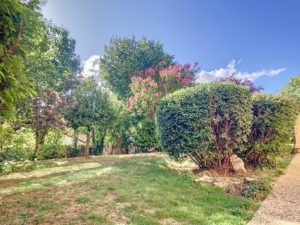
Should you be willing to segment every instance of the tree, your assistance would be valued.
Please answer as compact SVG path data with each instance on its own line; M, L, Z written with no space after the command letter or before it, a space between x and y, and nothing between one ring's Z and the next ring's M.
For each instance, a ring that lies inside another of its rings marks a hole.
M293 77L288 84L284 86L283 93L289 96L295 98L298 103L298 107L300 107L300 75Z
M75 104L69 109L67 118L72 128L73 127L85 127L87 139L85 149L85 157L89 156L90 144L92 137L92 132L96 130L97 127L104 128L109 125L110 120L111 122L112 112L110 106L108 93L100 87L98 85L93 78L84 80L78 88L75 93L76 104Z
M131 82L131 78L134 76L136 71L145 69L156 65L163 61L168 65L173 64L173 56L166 53L164 51L162 44L158 42L144 38L138 41L133 37L131 38L112 38L109 44L105 48L103 57L100 60L100 74L105 84L121 99L126 100L131 94L129 86Z
M129 98L128 103L128 108L133 111L139 111L139 114L143 114L153 119L155 114L157 101L164 96L177 90L184 87L190 86L194 84L195 76L199 69L198 64L199 63L195 63L193 67L189 64L182 65L178 63L168 66L164 62L160 62L159 64L149 68L142 70L136 71L135 76L132 77L132 81L130 87L131 91L133 95Z
M36 158L40 148L44 144L46 135L47 135L50 129L63 129L65 123L61 113L59 112L64 106L64 102L62 96L57 92L50 88L45 90L40 96L33 98L32 102L33 116L31 122L31 127L35 130L35 134L36 142L34 154Z
M16 102L34 94L34 88L28 77L26 66L26 62L28 53L34 51L35 47L35 43L38 39L41 25L43 24L42 17L40 11L41 4L39 0L20 1L18 0L2 0L0 6L0 112L1 120L12 118L14 115Z
M143 70L137 71L135 76L132 79L130 87L133 94L128 101L128 108L131 112L132 124L132 132L134 144L144 148L151 147L158 147L158 143L157 141L154 117L156 110L158 101L167 94L184 87L193 85L198 68L197 62L193 67L189 64L182 65L177 63L173 65L166 66L164 62L161 62L157 65Z
M75 41L71 38L66 30L44 22L40 34L41 39L36 45L36 49L30 53L29 52L25 66L29 78L32 82L32 86L35 92L35 97L29 98L26 100L28 104L19 103L18 114L25 116L25 119L21 119L26 123L22 125L30 124L34 130L36 137L35 154L37 155L41 146L44 144L44 140L49 130L53 128L53 125L60 125L59 128L62 128L63 108L65 109L68 105L66 104L62 106L61 102L69 103L72 91L78 83L78 73L81 71L79 58L75 53ZM52 104L58 104L54 108Z

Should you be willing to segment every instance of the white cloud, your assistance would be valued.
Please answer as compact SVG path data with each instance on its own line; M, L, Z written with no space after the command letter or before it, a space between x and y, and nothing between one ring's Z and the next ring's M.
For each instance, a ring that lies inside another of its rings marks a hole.
M226 67L213 70L214 71L209 71L201 70L200 72L197 76L196 81L198 83L204 83L216 80L222 78L224 78L229 77L233 75L238 78L242 79L246 79L252 81L253 81L260 77L265 76L270 77L278 75L282 72L286 70L285 68L274 69L266 70L264 69L252 72L244 72L240 71L236 68L240 61L241 60L237 61L233 59L229 63Z
M100 56L98 55L93 55L85 61L83 63L83 68L82 75L85 77L93 77L97 80L100 81L99 71L100 69L99 65L100 61Z

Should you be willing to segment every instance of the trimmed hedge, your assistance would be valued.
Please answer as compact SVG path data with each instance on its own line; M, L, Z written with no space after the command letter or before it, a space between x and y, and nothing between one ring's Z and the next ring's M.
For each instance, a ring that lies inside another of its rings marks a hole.
M244 154L245 159L252 164L257 165L264 165L275 166L275 156L286 154L291 152L294 135L294 128L297 115L297 106L295 101L287 96L281 95L255 94L253 97L253 122L247 150Z
M243 147L247 141L247 136L249 135L252 122L252 107L251 94L248 88L243 87L227 83L209 83L177 91L165 97L159 101L156 115L156 119L159 136L159 141L163 150L167 151L170 156L176 159L188 156L196 162L200 168L214 168L229 163L229 157L236 151L243 151Z

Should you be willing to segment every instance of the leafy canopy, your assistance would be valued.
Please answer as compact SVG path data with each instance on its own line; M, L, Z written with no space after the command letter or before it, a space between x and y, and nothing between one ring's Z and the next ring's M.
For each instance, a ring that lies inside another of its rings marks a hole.
M115 92L120 99L127 99L131 94L129 86L131 82L131 78L134 76L136 71L145 69L158 64L159 62L164 61L169 65L173 63L173 57L165 52L161 43L150 40L143 38L140 40L136 40L135 37L127 38L116 38L111 39L109 44L105 48L103 57L100 60L100 74L104 82L111 90L111 91Z

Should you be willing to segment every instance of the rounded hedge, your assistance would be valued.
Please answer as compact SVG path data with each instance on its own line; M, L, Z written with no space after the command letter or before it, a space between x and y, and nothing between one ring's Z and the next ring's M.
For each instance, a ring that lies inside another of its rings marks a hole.
M298 113L297 108L296 101L288 96L281 95L259 94L255 94L253 97L253 122L247 150L244 156L250 163L258 165L268 165L275 166L275 156L284 154L290 152L294 136L294 129L296 118Z
M178 159L188 156L194 160L200 168L211 168L223 165L229 162L229 157L236 151L242 151L250 131L252 120L252 107L251 94L248 88L243 87L227 83L209 83L177 91L165 97L159 101L156 116L156 120L161 148L166 151L173 158Z

